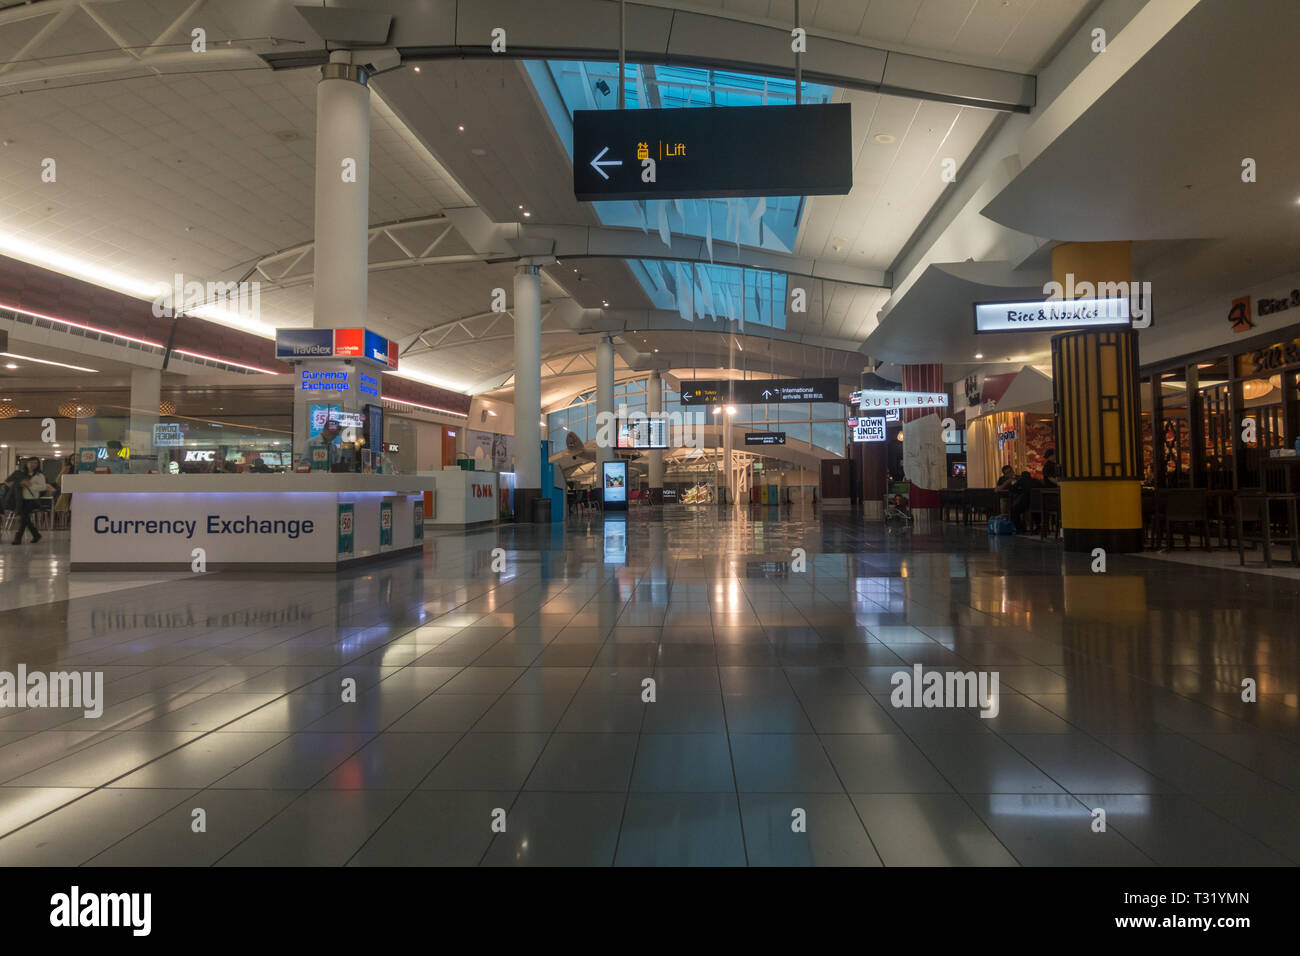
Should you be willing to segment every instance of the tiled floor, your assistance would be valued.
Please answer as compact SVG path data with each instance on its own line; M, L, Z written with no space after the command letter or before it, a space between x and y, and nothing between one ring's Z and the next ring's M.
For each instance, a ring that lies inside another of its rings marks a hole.
M1058 545L947 526L935 535L892 538L849 517L775 516L669 507L662 522L644 516L431 537L423 557L341 575L119 576L112 590L66 581L66 539L23 552L7 546L0 562L0 670L102 670L108 699L98 720L64 709L0 710L0 865L949 865L1280 865L1300 863L1300 585L1288 579L1112 555L1105 574L1091 574L1088 556L1061 556ZM891 676L918 663L927 668L998 673L999 711L894 708ZM1241 701L1241 681L1257 681L1258 702ZM494 547L507 549L507 571L491 571ZM807 571L790 570L794 547L808 552ZM344 680L355 680L355 702L344 702ZM1105 810L1105 832L1096 832L1094 810Z

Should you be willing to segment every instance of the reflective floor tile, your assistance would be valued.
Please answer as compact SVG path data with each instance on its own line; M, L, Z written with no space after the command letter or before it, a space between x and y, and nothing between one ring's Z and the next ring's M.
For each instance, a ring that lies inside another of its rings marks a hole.
M387 728L387 732L442 732L467 731L498 701L497 695L485 694L476 695L435 693L424 700Z
M7 834L65 805L90 792L89 788L23 787L0 787L0 836Z
M127 731L66 757L47 764L7 783L19 786L89 787L102 786L139 768L165 754L199 737L198 733Z
M841 793L844 788L824 750L821 739L815 735L741 734L732 732L731 745L737 788L740 792L798 792Z
M772 733L776 734L813 733L813 726L806 715L801 701L791 696L766 697L746 696L728 696L723 699L726 716L726 729L733 734L755 734Z
M832 696L810 695L800 697L800 703L814 730L821 734L847 734L900 733L901 729L873 697L865 694Z
M406 796L400 804L365 841L348 862L348 866L478 866L492 839L492 826L498 810L507 811L515 799L514 792L434 791L417 790Z
M628 787L637 745L636 734L558 733L551 736L525 783L524 790L625 792Z
M964 794L966 801L1023 866L1150 866L1153 862L1112 827L1103 831L1094 828L1094 819L1090 809L1073 796L1054 794Z
M218 789L276 789L305 790L316 784L373 738L372 734L328 733L303 733L292 735L208 786Z
M548 733L554 730L569 706L571 694L505 694L471 727L476 732L533 732Z
M915 745L957 791L964 793L1063 793L1063 788L1012 748L1008 743L991 734L966 736L956 735L929 735L915 734L910 736Z
M458 733L393 733L378 736L347 758L316 785L314 789L345 790L408 790L417 786L460 738Z
M642 703L638 695L583 694L579 693L573 697L557 728L558 732L627 733L636 733L640 731L644 718L646 708L652 705Z
M271 790L229 791L206 790L196 794L87 861L88 866L210 866L296 798L297 791ZM201 825L203 829L197 832L194 828ZM201 810L201 818L194 815Z
M380 828L407 794L406 790L318 790L304 793L249 835L217 861L218 866L342 866L352 857L368 838Z
M1017 861L965 801L956 794L852 794L852 799L885 866L1017 866Z
M844 794L802 793L741 793L740 799L748 861L750 866L880 866L881 862L849 797ZM794 829L795 823L802 827L801 832Z
M942 793L952 792L952 787L909 739L901 735L880 734L862 735L833 734L821 736L821 740L845 788L850 793Z
M735 792L728 738L722 734L693 734L677 735L643 735L638 748L631 787L634 792Z
M1175 788L1148 773L1096 739L1077 734L1003 735L1003 740L1069 792L1144 793L1168 792Z
M520 789L547 743L548 735L537 733L468 733L460 740L421 784L421 789L454 790L499 790L516 791Z
M282 732L259 732L253 733L219 731L206 734L122 777L108 785L114 787L157 788L202 788L210 785L284 740L288 735Z
M1284 865L1289 862L1284 857L1209 809L1192 796L1167 794L1149 795L1081 794L1077 797L1088 807L1105 809L1108 828L1118 831L1159 866L1239 866Z
M507 815L507 832L496 835L483 861L487 866L610 866L614 861L619 825L627 798L624 794L526 792L521 794Z
M193 791L183 790L105 789L95 791L48 814L0 839L0 866L78 866L143 826L192 797Z
M736 796L732 794L694 793L657 794L637 793L629 796L620 834L615 864L621 866L744 866L746 860Z
M645 721L642 727L642 733L650 734L665 733L724 733L727 729L721 696L716 692L706 694L688 694L661 692L656 701L645 705Z

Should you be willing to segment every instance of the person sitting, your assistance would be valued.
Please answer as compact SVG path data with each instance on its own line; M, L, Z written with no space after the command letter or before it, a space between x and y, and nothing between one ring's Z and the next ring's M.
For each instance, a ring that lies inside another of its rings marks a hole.
M1002 493L1009 493L1018 480L1011 465L1003 465L1001 472L1001 477L995 488L996 491Z

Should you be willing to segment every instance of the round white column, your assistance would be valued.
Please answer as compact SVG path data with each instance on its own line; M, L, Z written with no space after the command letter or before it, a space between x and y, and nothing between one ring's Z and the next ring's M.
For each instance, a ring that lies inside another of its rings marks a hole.
M333 51L329 64L322 67L317 89L313 324L317 329L365 326L368 287L369 95L365 71L353 65L349 51Z
M514 302L514 352L515 364L514 397L514 430L517 500L529 499L544 495L541 486L541 366L541 290L539 270L536 265L521 265L516 268L513 282ZM521 509L519 513L520 520L532 521L531 513L524 514Z
M614 350L611 336L603 336L597 347L597 400L598 424L612 421L614 409ZM609 436L609 441L603 445L597 443L597 464L615 459L614 450L618 435L612 426L607 429ZM604 481L598 469L597 481Z
M664 470L664 450L651 450L649 453L648 468L650 499L651 504L661 504L663 500ZM658 369L650 371L647 383L647 413L650 418L659 417L662 412L663 386L661 373Z

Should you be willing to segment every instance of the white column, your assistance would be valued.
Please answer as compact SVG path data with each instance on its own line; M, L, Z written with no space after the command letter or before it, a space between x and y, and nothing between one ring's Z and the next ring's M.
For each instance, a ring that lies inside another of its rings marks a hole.
M541 490L540 420L541 416L541 293L539 269L534 265L522 265L517 267L514 277L514 346L515 368L514 401L514 432L517 490ZM522 518L531 521L531 514Z
M727 411L727 406L724 402L721 412L718 417L722 423L723 435L723 447L724 477L728 504L735 504L736 500L732 453L732 440L731 417Z
M144 473L151 469L161 473L166 470L164 464L147 457L159 454L152 444L152 430L159 417L161 370L134 367L131 371L127 446L131 452L130 471L134 473Z
M662 502L664 479L664 450L651 450L649 454L648 473L651 503L657 504ZM647 415L652 418L659 416L662 412L663 385L661 373L658 369L650 371L647 383Z
M610 421L614 411L614 350L611 336L603 336L597 347L597 401L598 423ZM597 463L615 459L613 448L617 440L614 430L609 428L610 440L607 447L597 446ZM598 479L603 480L598 470ZM599 413L608 413L607 417Z
M370 114L365 72L352 64L350 51L334 51L317 85L313 325L318 328L363 327L366 320L368 280L368 211Z

